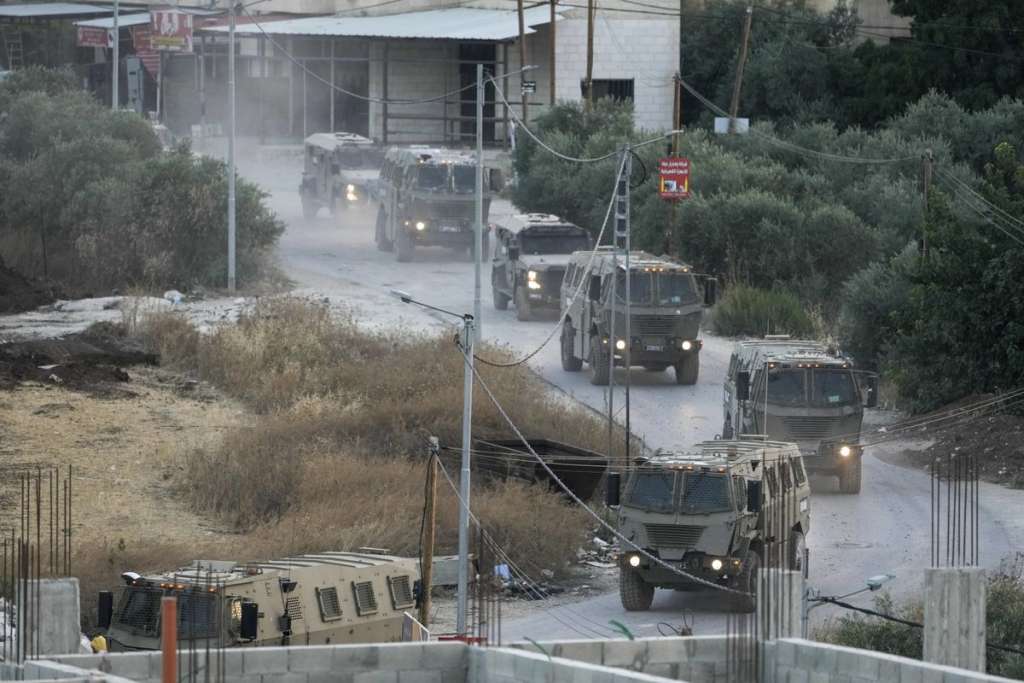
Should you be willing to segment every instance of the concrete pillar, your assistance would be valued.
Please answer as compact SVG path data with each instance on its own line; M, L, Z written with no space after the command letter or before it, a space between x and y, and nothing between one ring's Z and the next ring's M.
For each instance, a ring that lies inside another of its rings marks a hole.
M759 581L756 606L757 622L761 631L761 635L766 641L781 638L802 638L802 606L804 590L804 580L801 572L774 568L768 568L759 570Z
M19 615L18 637L27 637L28 641L27 651L40 656L76 654L80 652L80 636L81 632L79 598L79 584L77 578L61 578L27 582L34 603L38 584L38 609L36 603L25 607Z
M931 568L925 570L925 606L923 644L923 658L925 662L984 672L986 667L986 603L987 587L984 569L972 568Z

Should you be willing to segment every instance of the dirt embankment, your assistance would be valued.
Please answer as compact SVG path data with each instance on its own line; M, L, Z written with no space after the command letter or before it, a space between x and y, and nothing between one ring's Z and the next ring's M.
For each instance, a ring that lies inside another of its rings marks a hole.
M58 294L53 287L31 281L15 271L7 267L0 257L0 314L8 314L29 311L54 302L57 298Z

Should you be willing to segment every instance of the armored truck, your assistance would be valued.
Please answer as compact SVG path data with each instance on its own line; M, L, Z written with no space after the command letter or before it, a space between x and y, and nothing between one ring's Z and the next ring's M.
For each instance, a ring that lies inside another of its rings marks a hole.
M333 216L338 210L366 204L371 197L383 159L383 149L372 140L352 133L333 133L319 133L309 136L304 143L304 168L299 190L304 218L311 221L321 208L326 207Z
M856 371L851 360L826 344L805 340L793 340L783 336L774 336L763 339L738 342L731 357L724 385L724 422L722 434L724 438L757 435L798 443L807 471L838 476L841 492L852 494L860 492L862 448L859 444L864 407L873 407L877 401L877 375Z
M579 371L586 362L592 384L604 385L609 382L612 361L619 367L641 366L652 372L661 372L672 366L678 384L693 385L698 381L699 355L702 345L700 333L704 307L714 304L716 285L715 279L694 274L690 266L643 252L632 252L630 259L630 323L627 337L625 308L626 278L624 254L611 247L600 247L591 259L592 252L576 252L571 257L562 283L560 304L562 321L561 346L562 367L567 371Z
M805 560L805 538L809 528L809 486L796 445L771 441L738 441L718 440L697 444L690 454L659 453L644 460L628 475L619 506L618 529L635 547L625 547L619 558L621 604L626 610L641 611L650 608L656 587L690 591L704 587L699 582L663 567L635 549L639 548L693 577L752 595L756 594L756 574L761 565L782 563L792 569L802 570ZM753 609L753 599L741 598L744 609Z
M491 279L494 308L505 311L510 301L514 304L518 320L530 320L538 308L559 311L562 281L571 255L577 251L589 251L593 243L586 230L550 214L533 213L514 215L495 227L496 246L493 258Z
M412 261L417 246L441 246L471 253L475 242L476 159L473 154L450 149L412 146L408 147L394 147L388 150L381 168L378 188L381 201L376 222L375 243L381 251L393 251L398 262ZM484 168L483 212L485 233L483 255L488 254L489 228L487 221L492 194L501 188L501 173L496 169Z
M147 575L123 573L126 584L117 605L104 609L101 593L99 626L105 628L109 646L113 651L154 650L160 649L161 597L178 597L178 640L196 639L228 647L401 641L404 612L413 608L419 588L418 562L412 559L364 553L326 552L251 564L201 560L175 572Z

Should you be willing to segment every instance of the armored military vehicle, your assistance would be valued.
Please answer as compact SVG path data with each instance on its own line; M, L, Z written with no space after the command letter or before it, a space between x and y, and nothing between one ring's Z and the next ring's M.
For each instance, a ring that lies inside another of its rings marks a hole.
M833 348L819 342L776 337L738 342L732 355L724 384L724 413L723 438L755 434L798 443L807 471L839 476L841 492L852 494L860 492L862 448L859 443L864 407L873 407L877 401L877 375L855 371L852 361Z
M353 133L338 132L334 133L319 133L309 136L304 143L304 168L299 189L304 217L311 221L321 208L327 207L332 216L340 209L366 204L370 199L384 156L383 149L370 139Z
M580 371L585 360L589 367L591 383L598 385L608 384L610 374L610 353L617 367L642 366L651 372L661 372L672 365L678 384L691 385L697 382L699 370L700 332L704 307L714 304L716 283L714 279L694 274L690 266L642 252L632 252L630 262L630 326L628 339L625 312L626 277L624 255L611 247L601 247L595 255L590 270L591 252L576 252L570 259L561 289L561 312L562 320L561 349L562 367L568 371Z
M505 311L510 301L514 303L518 319L522 321L530 320L537 309L559 310L562 282L569 259L574 252L591 250L592 239L586 230L548 214L532 213L512 216L494 227L496 242L491 275L494 308Z
M128 571L123 577L127 583L115 608L104 613L101 593L100 626L105 628L111 650L159 650L161 598L169 595L178 597L178 638L211 641L221 646L242 647L274 645L384 642L401 640L404 612L413 608L419 581L418 562L412 559L364 553L328 552L249 564L202 560L175 572L142 576Z
M697 578L755 595L757 570L770 560L765 551L783 549L776 556L792 569L803 569L805 541L809 528L809 486L796 445L770 441L716 441L698 443L689 454L659 453L643 461L629 474L619 503L618 530L644 551ZM645 610L650 607L656 587L683 590L699 589L702 585L654 562L634 549L625 549L619 559L621 603L626 610ZM752 609L752 600L743 598L743 608Z
M416 246L441 246L471 253L475 242L476 159L474 155L455 150L422 146L393 147L387 151L380 173L379 190L381 203L376 221L375 242L381 251L393 251L398 261L405 262L413 260ZM501 188L501 174L497 169L485 168L483 206L484 228L484 248L482 257L489 253L487 217L492 194Z

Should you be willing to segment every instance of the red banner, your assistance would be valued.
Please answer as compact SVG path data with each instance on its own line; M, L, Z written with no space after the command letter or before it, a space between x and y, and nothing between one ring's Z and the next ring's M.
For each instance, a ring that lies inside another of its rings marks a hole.
M685 199L689 197L689 175L690 169L689 160L685 158L661 158L659 162L659 192L662 199L671 200Z
M158 52L152 48L150 37L151 33L149 25L132 26L132 37L134 49L136 54L140 59L146 69L154 79L158 78L160 66L160 56Z
M193 45L193 16L174 9L162 9L160 10L151 10L151 41L153 49L159 50L192 53Z
M92 27L83 27L81 26L77 28L77 46L82 47L109 48L113 46L112 36L112 32L104 28Z

